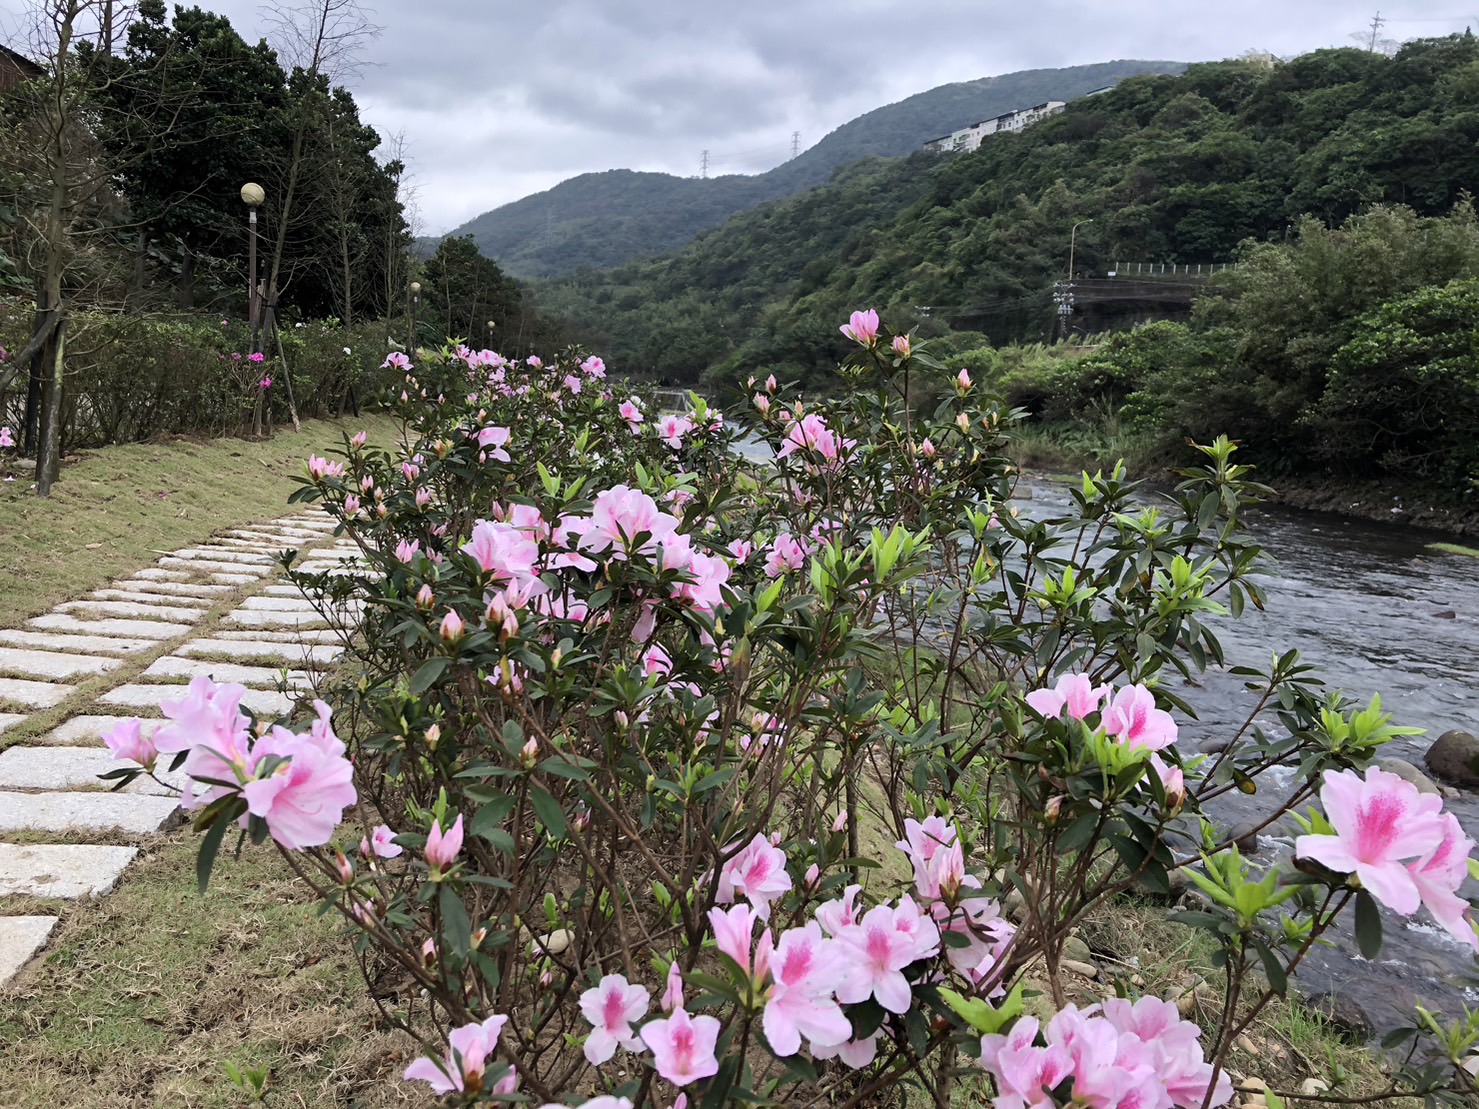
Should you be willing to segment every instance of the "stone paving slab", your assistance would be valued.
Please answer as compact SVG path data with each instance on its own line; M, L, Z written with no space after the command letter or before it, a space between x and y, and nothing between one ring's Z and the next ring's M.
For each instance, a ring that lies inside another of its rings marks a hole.
M282 612L238 609L226 614L223 619L224 623L249 627L294 627L302 625L321 624L327 623L320 614L315 611Z
M0 918L0 983L4 983L12 977L45 945L58 918L53 916L11 916Z
M330 629L313 629L281 630L270 628L260 628L249 630L234 630L227 628L214 633L217 638L232 640L265 641L326 645L342 645L342 641L338 633Z
M154 685L130 683L118 687L99 697L99 704L115 705L139 709L158 709L164 700L177 701L183 699L185 691L182 685ZM268 690L253 689L247 691L240 701L241 706L257 713L279 715L289 711L295 702L291 696Z
M150 795L81 791L37 794L20 792L0 792L0 831L75 832L113 830L140 834L158 831L177 808L177 799ZM0 917L0 922L13 918Z
M47 708L58 704L71 694L74 687L69 685L23 679L0 678L0 701L8 701L32 708Z
M0 753L0 790L19 789L57 791L112 791L117 782L101 780L99 775L131 765L114 758L113 753L105 747L64 746L60 747L13 746ZM118 792L126 794L146 794L160 796L175 796L175 792L144 776ZM165 768L166 763L158 768L160 776L177 787L184 781L182 772L171 776Z
M183 656L222 656L228 658L264 658L281 661L292 666L306 666L314 664L330 664L342 654L341 647L324 645L302 645L286 641L205 639L189 641L177 648L175 654Z
M178 604L182 599L198 603L207 603L213 599L194 594L185 597L159 592L113 588L97 589L82 602L76 603L79 608L91 607L91 602L126 602L143 605L148 605L154 608ZM220 588L229 592L229 587L221 586Z
M0 713L0 732L4 731L8 728L26 719L24 715L18 714Z
M150 594L156 598L172 599L177 598L200 598L204 601L213 601L215 598L233 591L232 586L199 582L156 581L149 579L140 580L134 579L114 583L112 588Z
M40 678L63 679L79 675L90 675L104 673L121 665L124 660L117 658L9 647L0 647L0 671L23 674Z
M249 584L258 580L260 575L244 574L229 572L213 572L209 575L213 582L222 583L237 586Z
M220 561L265 566L270 565L276 561L269 555L242 551L230 548L210 547L184 548L172 553L172 557L192 561Z
M190 658L166 656L156 660L142 673L141 678L189 680L198 675L204 675L219 683L236 683L241 685L276 689L282 681L284 670L265 666L247 665ZM304 689L308 687L309 676L301 670L287 670L288 688Z
M103 747L102 735L128 717L113 715L89 715L73 716L44 737L48 744L89 747ZM140 733L147 738L166 722L162 720L142 720Z
M82 620L65 613L55 613L33 618L28 621L29 625L43 630L80 632L85 635L98 636L114 635L127 637L160 640L173 638L187 633L192 630L189 624L127 619L110 619Z
M65 602L57 606L54 611L70 613L84 612L127 618L157 619L169 622L190 623L202 618L209 609L186 607L168 604L162 597L159 603L142 604L137 602L84 600Z
M193 575L187 572L165 569L158 567L148 567L134 572L134 577L148 580L167 581L188 581Z
M39 650L79 651L87 653L105 653L130 654L157 648L157 643L151 639L134 639L118 637L52 633L17 629L0 629L0 644Z
M158 561L162 567L187 567L202 572L244 574L251 580L255 580L272 571L268 564L258 567L239 562L225 560L189 559L172 556L165 556Z
M0 896L22 896L69 899L106 894L112 889L121 873L137 853L139 848L128 846L68 845L23 845L0 843Z

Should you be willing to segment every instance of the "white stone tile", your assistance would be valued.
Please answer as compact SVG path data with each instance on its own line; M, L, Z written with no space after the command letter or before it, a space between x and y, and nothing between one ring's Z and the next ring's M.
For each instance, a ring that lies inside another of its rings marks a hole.
M50 613L27 621L30 626L44 630L77 632L84 635L101 636L112 635L159 640L174 638L192 630L189 624L171 623L145 620L117 619L82 620L65 613Z
M89 715L73 716L45 736L48 745L62 745L88 747L103 747L102 734L129 717L117 715ZM166 721L145 719L141 721L141 734L146 737L150 736Z
M243 563L226 560L186 559L175 556L165 556L158 561L162 567L186 567L205 573L223 573L246 574L252 580L260 577L271 571L271 566L254 566Z
M171 570L155 567L151 567L137 570L132 576L148 580L169 581L186 581L192 577L191 573L175 570Z
M94 636L44 632L16 629L0 629L0 644L15 647L24 647L38 650L77 651L87 653L114 653L122 655L157 649L158 643L150 639L134 639L111 636Z
M20 679L0 678L0 701L8 701L32 708L45 708L57 705L72 693L74 687L64 684Z
M154 607L167 606L172 602L179 603L181 596L142 590L130 590L112 587L95 590L79 605L84 608L88 603L97 601L124 602L147 605ZM197 594L193 594L185 598L197 604L206 603L211 598L205 598Z
M8 728L26 719L24 715L18 714L0 713L0 732L4 731Z
M131 833L147 833L157 831L177 808L177 801L173 798L134 794L79 791L39 793L0 792L0 831L78 832L117 829Z
M153 581L149 579L132 579L113 583L114 588L149 594L157 598L163 597L169 599L181 597L199 598L204 602L213 602L217 597L233 592L232 586L195 582Z
M74 899L86 896L101 896L111 890L124 869L137 853L139 848L128 846L68 845L23 845L0 843L0 896L25 896L47 898Z
M55 916L0 916L0 984L4 984L16 975L44 946L58 920Z
M248 627L292 627L310 625L321 625L327 622L315 611L281 612L237 609L226 614L222 623Z
M146 619L177 623L189 623L198 620L206 614L207 609L168 605L162 597L159 604L121 601L104 601L84 600L66 602L57 606L54 611L75 614L94 614L99 616Z
M312 629L280 630L269 628L260 628L249 630L234 630L227 628L214 633L216 638L232 640L271 641L290 643L329 645L341 645L342 641L338 633L329 629Z
M75 676L104 673L121 665L123 660L118 658L43 651L11 647L0 647L0 671L48 679L63 679Z
M207 547L185 548L172 552L172 557L192 561L220 561L264 566L274 563L275 559L269 555L243 551L230 548L205 546Z
M243 585L259 580L259 575L233 573L229 572L214 572L210 574L211 581L233 585Z
M330 664L343 653L339 646L300 644L288 641L212 639L189 640L176 649L176 655L195 657L219 656L230 659L264 658L298 667Z
M235 683L247 686L274 689L278 687L283 675L282 670L265 666L246 665L195 658L166 657L155 660L141 675L145 678L189 680L198 675L204 675L219 683ZM308 686L308 675L300 670L288 670L288 688L303 689Z
M116 782L100 780L99 775L132 765L115 759L112 752L104 747L68 746L52 747L12 746L0 753L0 790L18 789L58 791L77 790L111 791ZM176 794L146 776L142 776L119 792L169 796ZM172 757L162 757L165 761L160 767L160 776L178 786L184 775L169 775L164 768Z
M317 613L317 608L314 603L300 596L296 598L271 595L258 595L245 598L239 610L253 610L287 612L304 612Z
M165 701L179 701L185 697L185 688L180 685L154 685L129 683L103 694L99 699L100 704L113 705L143 709L156 709ZM280 715L291 709L295 699L287 695L267 690L249 689L240 701L242 707L261 714Z

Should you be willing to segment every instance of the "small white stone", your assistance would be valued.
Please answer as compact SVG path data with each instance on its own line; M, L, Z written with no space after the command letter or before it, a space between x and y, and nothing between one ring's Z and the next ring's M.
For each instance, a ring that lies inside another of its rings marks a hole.
M123 601L98 601L86 600L67 602L55 607L57 612L94 614L111 617L154 619L170 622L184 623L193 622L205 615L206 609L175 606L165 604L162 599L160 604L145 604Z
M0 732L4 731L8 728L27 718L23 715L19 714L0 713Z
M263 658L296 667L333 663L343 651L336 646L302 645L289 641L204 639L189 641L177 648L176 655L198 657L220 656L230 659Z
M105 748L75 746L51 747L12 746L0 753L0 789L56 790L111 790L116 783L101 779L100 775L133 765L114 758L113 753ZM120 792L172 796L172 792L146 776L141 776ZM178 789L183 780L181 775L170 776L161 764L159 774Z
M165 701L177 701L185 698L185 688L179 685L150 685L129 683L110 691L99 698L99 703L134 708L157 708ZM254 712L272 715L280 715L290 710L295 702L293 698L275 691L261 690L248 690L240 701L241 706Z
M74 687L63 684L21 679L0 678L0 701L11 702L30 708L45 708L57 705L72 693Z
M0 671L28 675L33 677L63 679L75 676L104 673L121 665L123 660L116 658L40 651L9 647L0 647Z
M52 613L30 619L28 625L44 630L77 632L87 635L105 636L110 635L160 640L173 638L189 632L192 625L144 620L112 619L82 620L65 613Z
M192 658L168 657L156 659L143 673L144 678L190 679L203 674L218 683L230 683L276 689L282 678L284 671L268 667L245 665ZM304 689L308 684L308 675L300 670L287 672L289 688Z
M21 845L0 843L0 896L25 896L47 898L74 899L86 896L101 896L111 890L124 869L137 853L138 848L127 846L67 845Z
M133 833L148 833L157 831L177 808L177 801L173 798L134 794L82 791L36 793L0 792L0 831L34 830L52 832L97 831L115 829Z
M51 745L98 747L103 746L102 735L128 717L109 715L79 715L69 719L47 734L46 741ZM152 735L165 721L144 719L141 723L141 735L147 738Z
M59 918L52 916L9 916L0 918L0 986L17 974L46 943Z

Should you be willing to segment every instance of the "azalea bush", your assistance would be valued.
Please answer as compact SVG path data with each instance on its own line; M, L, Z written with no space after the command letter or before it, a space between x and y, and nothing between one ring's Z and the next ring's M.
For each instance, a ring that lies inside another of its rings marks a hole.
M1226 1052L1348 909L1366 952L1380 946L1381 912L1428 912L1477 946L1458 890L1472 845L1434 799L1368 765L1396 728L1378 703L1349 707L1288 653L1246 678L1247 715L1210 758L1180 740L1194 712L1177 683L1224 661L1207 619L1263 604L1241 507L1259 493L1226 440L1207 445L1174 492L1147 504L1120 470L1082 477L1068 512L1037 519L1019 511L1003 447L1012 418L962 370L950 375L913 334L882 335L876 313L856 312L842 330L856 345L844 399L810 404L773 379L750 382L745 428L695 396L690 412L668 412L608 380L601 360L578 351L518 362L468 347L388 358L405 435L394 451L351 437L338 457L310 457L299 500L323 504L363 552L363 564L297 578L332 619L362 601L363 614L341 628L352 656L332 714L320 700L306 729L243 714L240 688L197 679L151 740L126 723L106 740L128 763L116 776L185 774L184 803L202 832L201 883L228 834L270 840L345 925L378 1001L426 1050L404 1073L460 1104L506 1101L622 1106L894 1103L905 1086L937 1105L1210 1107L1232 1100ZM1220 1020L1202 1029L1155 995L1071 996L1063 971L1065 945L1077 927L1128 894L1168 897L1180 872L1205 895L1181 920L1215 936L1225 971ZM1204 810L1230 791L1256 791L1274 766L1298 767L1267 823L1295 808L1307 812L1295 862L1257 873ZM1392 1091L1454 1098L1479 1021L1421 1017L1439 1052L1394 1066ZM930 392L942 398L927 412L905 402Z

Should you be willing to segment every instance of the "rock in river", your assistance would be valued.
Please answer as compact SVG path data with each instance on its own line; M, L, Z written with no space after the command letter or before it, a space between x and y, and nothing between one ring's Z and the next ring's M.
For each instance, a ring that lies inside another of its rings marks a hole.
M1425 756L1426 765L1431 772L1440 778L1464 786L1479 786L1479 739L1467 732L1459 730L1447 731L1430 747Z
M1418 768L1408 761L1394 757L1387 757L1376 760L1379 768L1395 775L1416 786L1420 793L1433 794L1439 793L1438 787Z
M1327 993L1320 993L1308 997L1304 1002L1305 1008L1323 1016L1335 1031L1352 1042L1364 1044L1370 1041L1376 1033L1369 1017L1360 1005L1346 996Z

